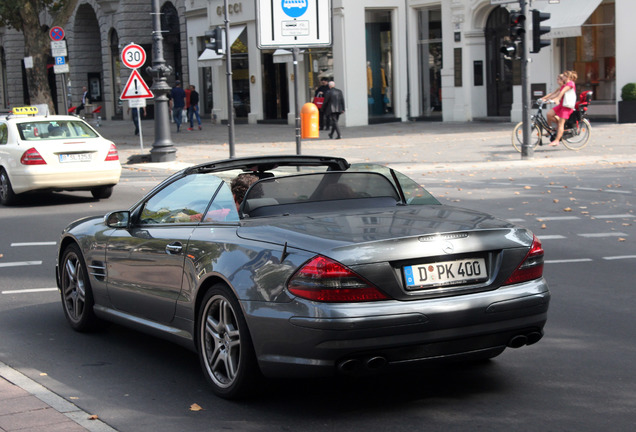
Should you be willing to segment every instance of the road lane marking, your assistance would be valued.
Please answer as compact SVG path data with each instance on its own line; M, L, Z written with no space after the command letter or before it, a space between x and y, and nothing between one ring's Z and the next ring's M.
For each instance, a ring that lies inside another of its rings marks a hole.
M538 236L539 239L543 241L544 240L564 239L567 237L560 235L541 235L543 236Z
M578 236L586 238L595 238L614 237L621 237L628 236L628 234L620 232L607 232L605 233L589 233L577 234Z
M22 261L20 262L16 262L0 263L0 267L11 267L22 266L41 265L43 261Z
M525 219L519 218L511 218L506 220L509 222L516 223L520 223L525 222Z
M547 264L571 263L589 262L593 261L592 259L588 258L582 258L580 259L573 259L553 260L545 260L544 263Z
M551 217L536 217L537 221L558 221L573 220L577 220L581 219L577 216L555 216Z
M610 219L629 218L636 218L636 215L632 214L618 214L614 215L596 215L592 216L593 218L600 219Z
M619 256L603 257L604 260L613 260L632 259L636 259L636 255L626 255L622 256Z
M631 191L613 190L605 189L602 191L610 193L627 194L631 194Z
M20 243L11 243L11 247L34 246L53 246L57 244L57 242L22 242Z
M1 291L1 294L15 294L32 293L47 292L54 291L58 291L58 288L34 288L34 289L12 290L7 290Z

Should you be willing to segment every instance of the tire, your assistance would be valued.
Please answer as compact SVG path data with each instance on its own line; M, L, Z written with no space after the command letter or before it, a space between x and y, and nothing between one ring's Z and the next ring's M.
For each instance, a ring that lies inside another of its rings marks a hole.
M523 122L519 122L513 129L512 138L512 145L518 152L522 152L523 140ZM536 124L531 124L531 145L534 149L539 143L541 139L541 132Z
M583 148L588 144L591 134L591 125L587 119L584 119L578 122L578 134L567 138L562 140L564 146L571 150L577 151Z
M73 329L79 332L83 332L93 330L98 322L93 310L94 302L93 295L85 262L81 252L77 244L71 244L64 251L61 262L61 297L64 313L68 322Z
M259 376L253 347L249 331L238 302L227 286L223 284L215 284L205 295L200 306L198 316L197 349L203 371L215 394L226 399L235 399L248 395Z
M91 191L92 196L96 199L105 199L109 198L112 194L114 186L110 185L112 186L103 186L92 188Z
M5 206L9 206L14 204L17 200L17 196L14 192L9 178L4 168L0 168L0 203Z

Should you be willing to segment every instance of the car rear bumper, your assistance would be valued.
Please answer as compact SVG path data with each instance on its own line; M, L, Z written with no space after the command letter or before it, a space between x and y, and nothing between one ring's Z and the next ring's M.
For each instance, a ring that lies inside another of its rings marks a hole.
M118 161L111 163L105 163L99 166L87 165L71 172L65 171L48 171L44 169L30 169L26 171L17 173L12 173L11 178L12 186L15 193L21 193L36 190L75 190L88 189L92 187L101 186L114 185L118 183L121 175L121 166Z
M550 295L546 282L541 279L532 282L471 295L407 302L379 302L351 305L310 303L314 316L301 316L294 309L299 305L290 304L288 314L274 318L263 307L254 307L247 317L260 367L264 374L271 377L296 376L324 376L356 366L371 370L379 366L394 366L424 361L468 357L482 353L502 351L506 346L520 346L540 340L547 317ZM285 338L272 338L272 334L285 334Z

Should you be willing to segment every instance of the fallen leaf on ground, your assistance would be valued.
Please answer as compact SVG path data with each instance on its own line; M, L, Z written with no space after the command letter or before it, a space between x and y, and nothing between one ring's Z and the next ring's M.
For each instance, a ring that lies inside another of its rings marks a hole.
M562 210L566 212L571 212L572 210L571 208L567 207Z
M197 404L195 403L190 406L190 411L199 411L203 410L203 408Z
M87 418L90 420L97 420L99 417L96 415L91 415Z

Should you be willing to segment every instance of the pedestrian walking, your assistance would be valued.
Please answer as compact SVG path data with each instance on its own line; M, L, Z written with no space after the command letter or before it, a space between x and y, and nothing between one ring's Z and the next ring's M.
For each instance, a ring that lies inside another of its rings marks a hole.
M342 138L338 123L340 115L345 112L345 103L343 94L340 89L335 88L335 82L330 80L329 85L329 92L328 92L323 105L325 106L325 112L331 127L329 135L330 140L334 138L334 132L337 134L336 139L340 139Z
M129 107L128 112L132 114L132 120L135 127L134 135L139 135L139 123L141 119L140 120L139 112L139 108L130 108ZM141 111L142 109L142 114L145 118L146 114L146 108L142 106Z
M318 107L319 111L319 126L320 130L327 130L329 125L326 122L324 103L325 97L329 90L328 81L328 77L322 77L320 80L321 84L316 90L314 96L314 104Z
M182 122L183 110L185 106L185 101L186 95L185 91L181 87L181 82L177 80L169 95L170 102L170 106L172 110L173 116L174 121L177 127L177 132L180 132L180 127Z
M199 131L202 129L200 116L199 109L199 94L195 89L195 85L190 85L190 102L188 110L188 114L189 128L188 130L193 131L193 117L196 117Z
M77 107L75 113L76 111L77 116L80 116L80 112L85 109L85 105L89 103L90 103L89 96L89 94L86 86L82 87L82 91L81 104Z

